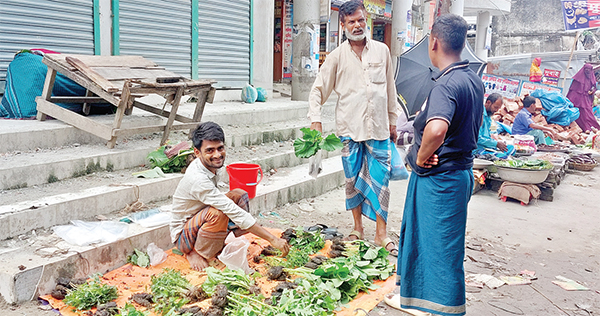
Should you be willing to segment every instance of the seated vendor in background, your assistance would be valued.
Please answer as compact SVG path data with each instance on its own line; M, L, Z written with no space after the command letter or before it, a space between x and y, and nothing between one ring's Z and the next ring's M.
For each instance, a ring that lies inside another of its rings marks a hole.
M223 249L225 240L230 230L237 236L249 232L268 241L271 245L282 251L282 255L286 256L289 250L289 246L285 240L275 236L257 223L255 219L248 211L249 198L247 193L241 189L234 189L225 194L217 188L217 170L224 165L225 157L224 132L220 126L212 122L203 122L193 131L192 138L196 159L189 165L173 196L173 218L170 224L171 239L178 249L184 253L192 269L200 271L208 266L208 260L214 258Z
M544 132L548 133L552 139L556 139L557 135L552 128L538 124L536 124L532 119L532 117L535 112L536 107L540 100L531 96L526 96L523 100L523 109L516 115L512 128L512 135L530 135L534 136L535 145L541 144L545 144L545 137Z
M503 98L500 94L496 93L492 93L487 98L484 105L483 118L482 124L479 130L479 134L477 142L478 149L475 151L480 152L487 148L492 149L496 149L500 151L504 152L508 151L508 147L504 141L495 139L492 136L491 129L492 121L491 116L500 109L503 103Z

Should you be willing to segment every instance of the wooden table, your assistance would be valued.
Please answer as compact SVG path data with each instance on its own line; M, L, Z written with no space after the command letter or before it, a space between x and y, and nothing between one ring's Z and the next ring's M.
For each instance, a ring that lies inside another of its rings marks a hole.
M42 62L48 66L48 72L45 81L42 96L36 98L38 115L37 119L43 121L47 115L107 140L107 148L113 148L118 137L157 132L164 132L161 145L167 141L170 131L194 128L201 120L206 102L213 103L215 89L211 86L216 81L206 80L190 80L162 68L153 62L140 56L100 56L61 54L46 54ZM60 107L55 103L84 103L83 111L89 113L90 103L110 103L117 107L115 117L112 126L99 123L81 114ZM130 115L134 106L141 109L167 118L166 123L132 128L122 128L121 125L124 115ZM79 97L63 96L51 96L57 71L87 89L86 96ZM176 114L182 95L194 95L197 99L196 107L192 118ZM140 102L136 99L151 94L163 95L171 106L170 111ZM174 120L181 123L174 125Z

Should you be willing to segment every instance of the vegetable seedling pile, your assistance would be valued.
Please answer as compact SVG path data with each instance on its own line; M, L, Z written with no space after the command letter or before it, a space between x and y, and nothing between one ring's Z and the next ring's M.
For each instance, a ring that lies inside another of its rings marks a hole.
M141 253L135 252L138 267L126 266L129 271L146 271L146 286L140 283L126 294L107 284L103 284L98 276L73 290L68 293L93 285L95 289L90 291L91 295L79 295L83 297L93 297L85 306L79 301L63 301L79 310L98 307L97 313L87 312L90 316L147 316L151 315L170 316L213 316L224 315L247 316L325 316L332 315L344 308L362 292L368 292L380 287L374 282L388 279L394 273L394 265L387 260L388 251L364 241L342 241L339 237L326 244L320 231L306 231L301 227L287 230L282 236L290 245L291 250L286 258L278 258L282 253L271 247L265 247L259 256L254 257L254 267L258 272L248 275L241 270L206 268L203 273L193 272L185 274L176 269L166 268L159 272L154 268L142 268L139 260ZM118 308L114 301L119 294L123 296L116 301L122 307ZM112 295L100 294L99 287ZM261 249L254 248L257 254ZM172 259L181 260L178 256ZM108 278L104 280L118 280Z

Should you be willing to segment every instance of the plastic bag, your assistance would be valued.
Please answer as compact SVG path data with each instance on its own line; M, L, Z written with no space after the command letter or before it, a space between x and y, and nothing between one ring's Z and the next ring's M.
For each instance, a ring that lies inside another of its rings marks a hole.
M86 222L78 220L71 221L72 225L64 225L53 227L54 233L70 244L84 246L96 243L107 242L112 242L126 238L128 235L128 224L124 223L108 221L94 222Z
M258 93L256 89L252 86L247 84L244 88L242 88L241 98L243 102L248 103L255 103L258 97Z
M217 258L226 265L229 269L242 269L246 274L250 274L254 272L248 265L247 255L247 251L250 244L249 241L242 237L235 237L231 232L226 240L226 245L219 256Z
M151 266L155 266L159 264L164 262L167 258L167 253L153 243L150 243L147 248L147 253L150 259L150 262Z
M403 160L394 143L390 141L391 151L391 172L390 179L391 181L404 180L408 178L409 176L408 172L406 168Z
M259 87L257 89L256 87L257 93L257 97L256 101L259 102L266 102L267 98L267 90L263 88Z
M129 217L132 221L146 228L159 226L161 225L170 223L172 216L172 212L162 212L157 208L150 210L132 213Z
M537 147L535 144L534 136L530 135L514 135L514 146L517 154L526 155L530 155L536 152L537 151Z

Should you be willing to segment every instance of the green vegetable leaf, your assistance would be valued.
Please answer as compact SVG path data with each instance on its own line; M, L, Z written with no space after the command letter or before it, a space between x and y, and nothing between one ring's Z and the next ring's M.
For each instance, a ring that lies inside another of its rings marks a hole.
M329 151L333 151L338 149L342 149L344 146L340 139L333 133L329 135L322 141L321 145L322 149Z
M81 285L77 286L75 290L69 290L63 301L78 310L87 310L93 307L104 304L117 298L118 296L118 289L114 286L102 283L100 280L100 275L96 275L91 279Z

